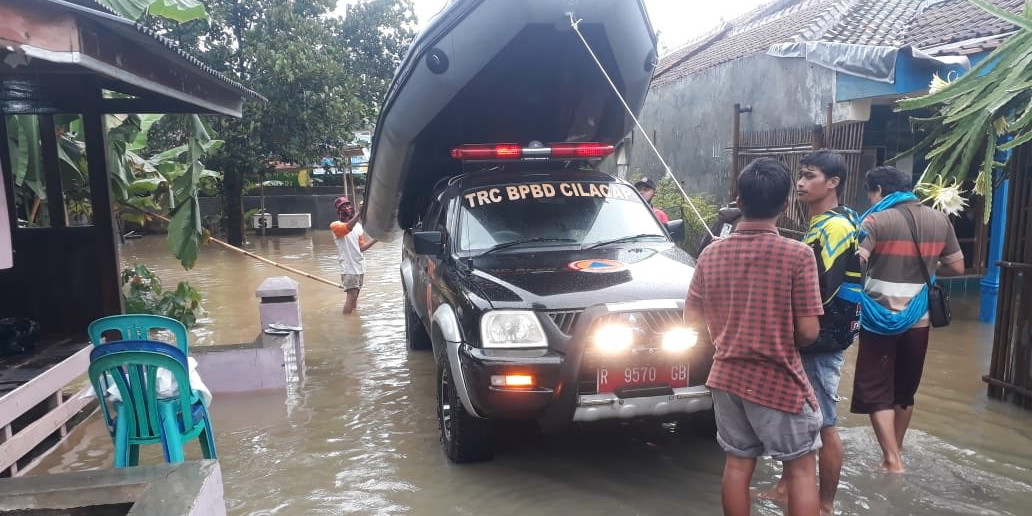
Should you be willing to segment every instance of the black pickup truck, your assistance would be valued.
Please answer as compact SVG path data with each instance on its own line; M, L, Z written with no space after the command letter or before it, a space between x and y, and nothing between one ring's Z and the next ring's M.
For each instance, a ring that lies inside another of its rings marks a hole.
M437 403L442 444L449 459L456 462L487 460L493 456L493 426L502 420L536 420L545 429L559 429L572 423L614 419L653 418L675 421L695 412L712 411L712 400L704 384L712 361L713 346L682 322L683 302L694 270L692 258L673 243L683 235L683 221L677 220L662 225L635 189L623 181L598 171L590 160L553 160L548 155L606 153L587 144L578 149L506 146L465 146L451 151L456 159L488 160L479 167L466 167L466 173L441 180L426 196L424 209L413 227L405 230L401 274L404 290L407 344L411 350L432 350L437 365Z

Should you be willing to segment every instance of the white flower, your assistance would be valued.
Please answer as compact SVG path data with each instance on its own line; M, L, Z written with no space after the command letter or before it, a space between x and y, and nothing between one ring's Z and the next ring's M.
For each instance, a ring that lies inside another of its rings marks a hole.
M924 201L931 201L933 207L949 215L956 215L963 211L968 204L958 183L947 185L943 177L939 177L936 181L928 183L921 183L914 189L925 196Z
M947 80L940 78L937 73L934 73L931 81L929 87L929 94L934 94L940 91L946 87L950 84Z

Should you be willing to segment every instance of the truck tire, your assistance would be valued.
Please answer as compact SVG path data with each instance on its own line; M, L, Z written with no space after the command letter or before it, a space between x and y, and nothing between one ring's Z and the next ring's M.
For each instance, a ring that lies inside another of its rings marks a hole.
M424 351L432 349L431 339L421 321L409 302L406 299L404 308L405 314L405 332L407 345L409 350L418 351Z
M437 409L441 442L448 459L456 463L476 462L490 460L494 454L493 434L491 421L480 419L467 412L458 394L446 359L441 359L437 367Z

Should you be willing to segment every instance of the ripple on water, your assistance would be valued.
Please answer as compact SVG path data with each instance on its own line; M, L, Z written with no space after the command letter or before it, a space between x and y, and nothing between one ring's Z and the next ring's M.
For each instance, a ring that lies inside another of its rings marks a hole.
M506 426L495 462L461 466L448 463L440 449L435 411L434 360L429 354L407 352L398 272L399 242L382 242L366 252L368 271L357 314L344 318L340 312L344 297L341 290L299 278L308 377L293 398L256 393L245 396L217 396L212 411L228 510L232 515L357 514L363 515L436 514L507 516L512 514L617 515L718 514L723 454L712 440L674 435L648 423L577 428L565 436L540 436L532 427ZM908 434L906 458L910 472L902 476L885 475L874 468L881 454L868 425L842 427L846 456L839 498L840 514L1024 515L1032 505L1032 476L1028 468L1028 413L1006 410L954 386L958 368L977 361L950 357L925 367L929 390L945 400L938 411L919 412L915 419L919 424L940 416L942 421ZM185 279L201 290L208 313L193 330L194 344L245 342L258 333L256 287L265 278L286 273L214 246L204 246L196 268L186 272L168 255L163 238L146 237L123 246L124 261L142 260L161 276L167 287ZM334 246L325 232L312 231L306 236L257 239L247 248L329 279L338 277ZM101 424L93 422L73 430L87 435L62 445L61 460L41 466L45 471L110 467L110 440ZM770 488L780 471L771 461L761 461L754 479L756 488ZM782 510L761 503L754 512L770 516ZM973 432L968 420L984 416L989 422ZM146 462L160 462L160 450L147 453ZM963 353L963 342L957 341L949 353ZM848 394L849 378L843 377L843 395ZM999 450L1013 449L1020 461Z

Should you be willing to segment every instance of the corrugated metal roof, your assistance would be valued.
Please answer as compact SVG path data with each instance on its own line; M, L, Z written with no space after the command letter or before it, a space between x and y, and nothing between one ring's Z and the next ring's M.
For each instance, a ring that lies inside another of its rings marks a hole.
M120 29L122 34L130 37L134 37L143 44L159 44L183 60L188 65L224 83L242 96L265 101L263 96L230 79L223 74L181 49L176 42L155 32L151 29L133 21L123 18L96 0L40 0L45 2L73 10L111 28Z

